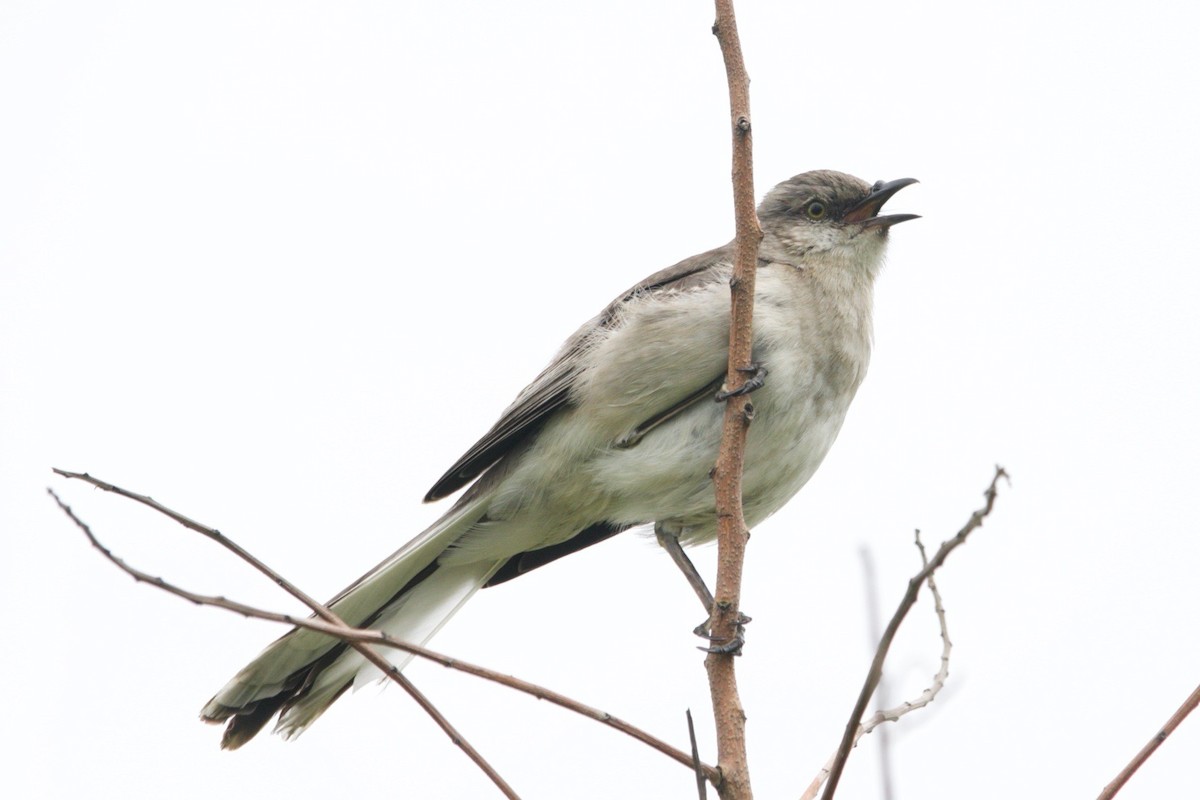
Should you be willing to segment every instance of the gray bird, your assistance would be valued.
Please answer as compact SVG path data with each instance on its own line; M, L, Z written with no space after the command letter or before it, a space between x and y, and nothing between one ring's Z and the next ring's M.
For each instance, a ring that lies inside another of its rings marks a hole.
M729 243L657 272L622 294L569 338L547 368L517 396L495 425L436 482L424 500L434 501L468 487L444 516L336 597L328 606L350 625L381 630L403 640L423 645L480 588L497 585L635 526L653 524L662 544L682 557L679 545L711 541L716 533L714 494L709 475L717 455L725 398L733 243ZM830 448L868 367L872 333L872 294L891 226L916 217L909 214L879 215L883 203L914 179L873 184L833 171L813 171L793 177L770 190L757 210L764 234L758 256L753 355L759 373L732 392L754 389L754 422L749 428L743 481L744 517L751 528L781 507L810 479ZM221 746L235 749L251 739L278 712L277 731L290 738L302 732L349 687L382 677L359 654L327 636L297 628L271 644L208 702L200 713L206 722L227 722ZM390 650L389 655L400 667L412 657Z

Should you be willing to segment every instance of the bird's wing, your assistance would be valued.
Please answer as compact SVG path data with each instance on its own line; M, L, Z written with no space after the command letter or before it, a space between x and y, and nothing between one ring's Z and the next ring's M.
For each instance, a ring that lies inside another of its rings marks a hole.
M634 297L656 292L685 290L728 278L717 268L731 259L731 244L689 258L650 276L625 292L569 338L554 360L518 396L488 432L478 441L434 484L425 497L426 502L442 498L465 486L538 431L552 414L570 403L570 391L580 371L580 360L597 332L610 326L617 317L622 306ZM654 427L697 399L701 395L693 391L643 424ZM623 442L627 447L636 442Z

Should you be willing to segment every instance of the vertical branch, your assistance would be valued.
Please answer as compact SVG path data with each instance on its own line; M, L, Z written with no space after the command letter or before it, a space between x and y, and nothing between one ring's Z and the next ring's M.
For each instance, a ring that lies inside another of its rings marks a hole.
M871 551L863 545L860 549L860 556L863 564L868 623L869 644L876 644L881 637L882 626L879 615L878 581ZM878 750L880 774L880 800L894 800L891 763L889 730L887 726L880 726L878 737ZM885 685L887 676L881 676L877 692L880 705L886 706L888 702L888 693ZM949 641L944 632L944 617L939 603L938 617L943 627L943 639L948 647ZM920 544L919 531L916 531L916 539L924 561L924 548ZM932 591L937 591L931 575L929 582ZM947 663L943 655L943 666Z
M758 246L763 234L756 215L752 165L752 146L749 104L749 81L742 56L732 0L715 0L716 20L712 31L718 38L728 77L733 147L732 170L736 224L735 259L731 288L731 320L727 387L739 387L746 377L740 370L750 366L752 354L752 318ZM718 573L709 630L716 641L731 641L738 635L740 592L745 549L748 533L742 510L742 477L746 436L753 413L752 402L744 395L727 399L719 456L713 471L718 527ZM722 800L745 800L752 797L745 745L745 716L737 690L733 653L709 653L706 664L717 731L718 765L722 777L717 789Z

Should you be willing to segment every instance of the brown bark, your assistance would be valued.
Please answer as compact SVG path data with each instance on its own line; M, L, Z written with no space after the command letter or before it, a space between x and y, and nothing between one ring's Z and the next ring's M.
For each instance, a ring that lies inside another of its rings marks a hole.
M716 0L716 20L713 30L720 44L728 78L733 146L732 177L736 223L735 263L731 289L731 317L729 363L726 385L733 389L748 377L742 371L751 363L752 320L757 252L763 234L756 215L752 165L752 145L749 103L749 82L740 48L732 0ZM743 562L748 533L742 510L742 477L747 431L753 416L753 404L745 394L727 400L719 455L713 474L718 522L718 569L710 627L715 642L729 641L737 634ZM722 800L748 800L752 797L745 743L745 716L737 689L733 653L710 653L706 661L717 734L719 781L717 788Z

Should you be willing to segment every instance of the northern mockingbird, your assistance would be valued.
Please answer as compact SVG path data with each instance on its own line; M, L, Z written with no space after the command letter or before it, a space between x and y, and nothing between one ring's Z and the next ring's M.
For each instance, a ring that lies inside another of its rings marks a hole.
M499 421L432 486L424 500L435 501L468 487L443 517L336 597L328 606L350 625L382 630L402 640L423 644L480 588L502 583L637 525L651 524L667 548L711 540L717 531L710 472L717 455L721 429L729 331L732 243L678 262L630 288L573 334L550 363L503 413ZM835 171L813 171L786 180L768 193L757 210L764 234L758 256L753 359L761 368L751 387L766 379L754 395L755 418L748 434L743 482L745 520L752 527L780 508L809 480L830 448L867 369L871 344L872 285L882 263L889 228L915 215L879 215L882 205L913 178L872 185ZM350 686L380 677L379 671L346 646L323 634L295 629L269 646L202 708L203 720L227 723L221 746L239 748L279 712L278 731L289 737L299 734ZM412 657L392 650L391 657L401 666Z

